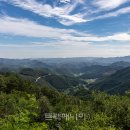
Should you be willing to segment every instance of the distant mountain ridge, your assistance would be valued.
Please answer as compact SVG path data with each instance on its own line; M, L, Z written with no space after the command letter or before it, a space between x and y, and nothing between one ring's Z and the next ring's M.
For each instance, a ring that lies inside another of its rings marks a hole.
M0 58L0 73L8 72L12 72L16 73L25 78L35 82L37 78L45 75L52 74L48 76L43 78L40 78L37 83L40 84L49 86L53 86L53 87L58 89L59 90L65 90L69 88L81 87L81 86L92 89L97 90L105 91L112 94L117 93L124 94L126 90L130 90L130 56L127 56L123 57L101 58L90 57L72 58L50 58L28 59L8 59ZM95 84L92 84L88 83L88 80L93 80Z
M65 66L67 65L68 66L83 67L87 65L87 66L96 65L101 65L106 66L104 65L109 65L116 62L130 62L130 56L126 56L124 57L118 57L104 58L98 57L100 58L96 57L88 57L66 58L44 58L30 59L32 58L28 59L8 59L0 58L0 68L6 67L11 68L17 68L21 67L32 68L37 68L41 67L39 68L45 67L43 68L48 67L46 68L56 67L58 66L59 67L64 65Z
M123 69L122 69L118 71L110 76L105 78L90 86L90 89L95 90L105 91L106 92L111 94L120 93L118 94L123 94L127 91L130 90L130 67L128 67Z

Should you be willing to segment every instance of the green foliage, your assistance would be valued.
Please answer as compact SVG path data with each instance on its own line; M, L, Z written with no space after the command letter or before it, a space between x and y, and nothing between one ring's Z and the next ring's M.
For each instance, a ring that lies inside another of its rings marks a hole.
M6 118L1 120L1 130L48 130L48 128L47 124L43 122L41 123L31 123L30 124L29 119L26 114L27 113L22 114L24 113L19 113L19 115L10 115Z
M122 69L113 74L112 75L105 78L97 82L96 81L94 85L90 85L90 88L93 90L97 90L104 91L110 94L120 94L124 95L126 91L130 90L130 67L129 67Z
M14 74L6 74L0 76L0 87L1 91L0 96L0 129L3 130L61 130L130 130L130 97L129 90L124 96L116 95L109 95L105 93L101 92L90 92L87 90L81 89L73 94L73 96L61 93L54 89L46 86L39 86L29 81L25 80L18 76ZM60 114L64 113L74 115L68 119L65 118L48 120L45 119L45 113L60 113ZM76 120L75 116L80 113L85 114L85 118Z
M55 88L61 91L66 90L68 88L72 88L74 86L79 86L77 85L82 84L86 83L81 80L75 77L68 76L64 75L51 75L46 77L45 76L45 80L49 83Z
M0 106L1 106L0 110L2 118L1 119L1 129L4 130L25 130L29 129L34 130L36 129L41 130L47 130L47 125L44 123L37 123L33 120L38 116L38 103L34 95L26 94L28 93L18 92L16 91L10 94L1 93L0 98L1 101Z

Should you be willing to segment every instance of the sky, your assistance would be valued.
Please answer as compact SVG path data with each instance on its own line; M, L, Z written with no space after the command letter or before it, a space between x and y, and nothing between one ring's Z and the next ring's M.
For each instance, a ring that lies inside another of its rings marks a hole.
M130 55L130 0L0 0L0 57L3 58L54 58L63 57L61 58L70 57L105 57L126 56Z

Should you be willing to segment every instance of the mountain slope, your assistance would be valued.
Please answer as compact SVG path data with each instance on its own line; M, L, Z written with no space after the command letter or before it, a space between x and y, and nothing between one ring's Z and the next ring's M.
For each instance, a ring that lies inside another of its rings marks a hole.
M117 93L122 94L126 93L124 92L130 89L130 67L126 67L128 68L122 69L118 71L112 75L106 78L95 83L95 84L90 86L90 89L99 90L107 92L111 94Z

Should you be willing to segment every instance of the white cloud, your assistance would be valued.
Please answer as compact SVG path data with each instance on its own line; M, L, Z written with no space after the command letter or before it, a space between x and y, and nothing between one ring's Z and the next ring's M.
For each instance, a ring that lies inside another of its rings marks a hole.
M0 18L0 33L4 33L12 35L17 35L31 37L37 37L41 38L43 37L52 38L56 39L54 38L60 38L58 37L62 34L63 35L67 35L75 32L76 31L69 29L71 30L61 29L55 28L42 25L39 24L35 22L27 20L28 19L19 19L6 16L4 16Z
M130 13L130 6L126 7L125 7L118 10L107 13L106 14L97 16L89 19L89 21L92 21L98 19L103 19L112 17L116 17L120 15Z
M67 3L71 2L71 0L60 0L61 3Z
M68 25L81 22L85 22L87 20L83 19L82 15L70 15L70 14L76 7L76 6L82 2L81 0L74 0L74 2L72 3L69 2L69 0L62 0L62 2L66 3L65 5L60 7L58 6L52 7L51 5L38 2L35 0L9 0L11 1L6 0L2 0L0 1L4 1L9 3L15 6L17 6L26 10L32 11L33 12L39 15L46 17L51 17L55 18L60 22L63 24ZM64 22L65 20L66 22L66 23Z
M100 37L102 36L89 35L87 36L83 36L77 37L79 36L75 37L77 36L70 36L68 35L62 38L65 40L66 40L66 39L70 41L74 41L89 42L95 42L110 41L130 41L130 34L126 33L116 33L118 34L114 34L109 36Z
M93 5L94 5L101 9L102 10L109 10L114 9L125 3L129 1L130 0L95 0L93 1Z
M117 7L119 7L123 4L127 2L130 2L130 0L92 0L90 3L92 4L88 4L87 0L62 0L58 2L55 2L55 0L53 5L51 5L45 2L42 2L42 3L35 0L9 0L11 1L5 0L0 0L21 8L25 10L27 10L44 17L50 17L56 19L62 24L67 26L78 23L82 23L92 21L94 20L106 18L118 16L130 12L129 9L130 7L125 7L121 9L116 9ZM79 4L81 8L78 9L78 11L76 11L76 8ZM115 11L111 12L109 12L113 9L115 9ZM61 6L58 4L62 3L62 5ZM93 6L96 6L96 8L94 7L93 9ZM102 13L103 11L103 15Z
M61 29L50 27L44 26L32 21L30 21L26 19L19 19L6 16L5 17L1 17L0 22L0 33L5 34L16 35L30 37L34 37L43 38L45 37L55 39L53 38L60 40L58 41L52 41L51 43L41 42L35 42L28 44L4 44L0 43L0 55L1 57L12 58L24 58L31 57L35 58L40 57L70 57L91 56L105 56L103 57L118 56L129 55L130 53L130 45L122 44L118 46L118 44L118 43L114 41L122 41L128 43L130 40L130 34L128 33L120 33L114 34L110 36L106 36L102 37L84 33L83 32L79 32L75 30L71 30ZM95 45L90 44L94 42L104 42L104 45L100 45L100 43ZM108 42L112 41L114 40L113 44L116 44L117 44L117 45L107 44Z
M59 41L68 41L73 42L71 41L78 42L83 42L100 41L108 41L112 40L119 41L130 41L130 34L126 33L120 33L114 34L110 36L106 36L102 37L101 36L97 36L83 32L79 32L75 30L69 29L61 29L47 26L41 25L33 21L30 21L26 19L22 19L14 18L6 16L2 16L0 20L0 33L5 34L14 35L30 37L44 38L55 39Z

